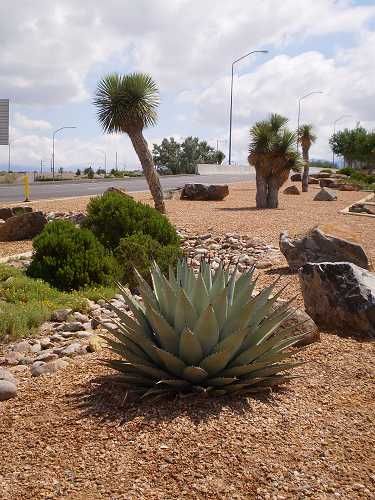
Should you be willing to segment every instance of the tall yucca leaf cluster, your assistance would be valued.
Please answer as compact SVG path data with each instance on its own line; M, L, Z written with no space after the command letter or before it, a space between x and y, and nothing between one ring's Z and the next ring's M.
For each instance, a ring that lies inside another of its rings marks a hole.
M126 303L133 314L133 318L115 307L112 308L118 315L117 327L106 338L110 348L122 358L108 361L108 365L122 373L125 386L128 390L143 395L159 395L172 392L206 392L213 395L252 392L283 383L292 377L286 372L298 364L294 362L282 363L290 354L289 348L301 339L301 335L295 336L290 328L280 332L277 327L292 314L288 303L275 309L275 303L279 294L272 295L275 284L269 286L253 297L256 281L253 268L236 279L237 272L226 270L221 266L214 273L207 262L203 262L197 276L184 259L178 262L176 274L171 268L168 280L155 264L151 270L153 289L138 275L139 288L143 301L137 301L123 286L119 285Z

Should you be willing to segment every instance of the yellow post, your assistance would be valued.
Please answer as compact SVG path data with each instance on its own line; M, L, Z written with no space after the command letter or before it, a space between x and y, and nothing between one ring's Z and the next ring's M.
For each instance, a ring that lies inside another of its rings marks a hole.
M29 186L29 178L27 174L25 174L24 177L24 195L25 197L24 202L29 202L30 191Z

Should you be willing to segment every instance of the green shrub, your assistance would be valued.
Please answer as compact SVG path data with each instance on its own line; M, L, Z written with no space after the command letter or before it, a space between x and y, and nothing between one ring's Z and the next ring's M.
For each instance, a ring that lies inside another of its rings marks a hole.
M150 283L150 268L153 261L156 261L163 273L167 273L170 265L174 265L182 254L180 247L174 244L163 246L148 235L138 233L131 236L121 239L119 245L115 251L115 256L118 262L121 272L120 281L127 284L132 290L137 286L137 282L134 270L135 269Z
M340 169L339 173L342 174L350 176L356 171L354 169L349 167L345 167L345 168Z
M93 198L88 205L87 214L87 218L85 219L84 226L92 231L101 243L107 248L113 250L119 245L120 239L137 233L142 233L150 236L162 245L177 244L179 239L175 229L166 217L153 208L137 201L128 196L109 192L99 197Z
M59 220L48 224L39 236L35 237L33 259L27 271L28 275L35 278L40 278L60 290L66 290L79 289L94 284L106 284L110 282L113 275L113 258L109 256L104 248L89 230L77 228L71 222Z

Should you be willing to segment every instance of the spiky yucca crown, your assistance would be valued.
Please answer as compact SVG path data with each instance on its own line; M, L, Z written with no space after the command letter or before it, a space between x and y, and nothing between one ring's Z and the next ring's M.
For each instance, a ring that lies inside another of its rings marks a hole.
M167 280L155 263L151 270L153 290L138 273L139 288L143 301L138 301L120 284L120 290L134 318L115 307L111 306L119 317L115 329L110 330L111 335L105 337L112 351L120 356L120 360L108 360L107 364L122 373L124 382L127 389L140 395L160 395L171 392L206 392L213 395L241 392L252 392L283 383L292 377L284 373L299 364L294 362L282 363L290 354L289 348L301 339L303 335L293 335L294 327L279 331L279 327L292 313L287 303L275 309L275 303L280 293L271 297L275 283L253 296L255 287L254 268L244 273L236 280L237 270L231 273L220 266L216 272L212 271L208 263L203 262L197 277L185 260L178 262L176 275L171 268Z

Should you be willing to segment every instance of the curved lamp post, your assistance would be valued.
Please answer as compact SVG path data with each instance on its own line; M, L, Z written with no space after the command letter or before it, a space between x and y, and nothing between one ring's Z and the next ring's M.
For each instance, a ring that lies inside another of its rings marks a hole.
M323 91L312 91L299 98L298 103L298 112L297 131L297 153L299 150L299 135L300 125L301 105L301 101L310 96L314 94L323 94Z
M233 87L234 69L234 65L240 61L255 53L268 53L268 50L256 50L248 53L232 62L231 73L231 82L230 105L230 113L229 136L229 149L228 162L230 166L231 164L232 141L232 122L233 100Z
M53 134L52 138L53 140L52 159L52 170L53 182L55 179L55 135L59 132L65 129L75 129L78 127L72 126L64 126L54 131Z
M333 135L335 135L336 129L336 124L341 120L345 118L353 117L351 116L353 115L345 114L347 115L343 115L336 119L333 124ZM333 148L332 150L332 165L334 169L335 167L335 154ZM345 165L345 162L344 163Z

